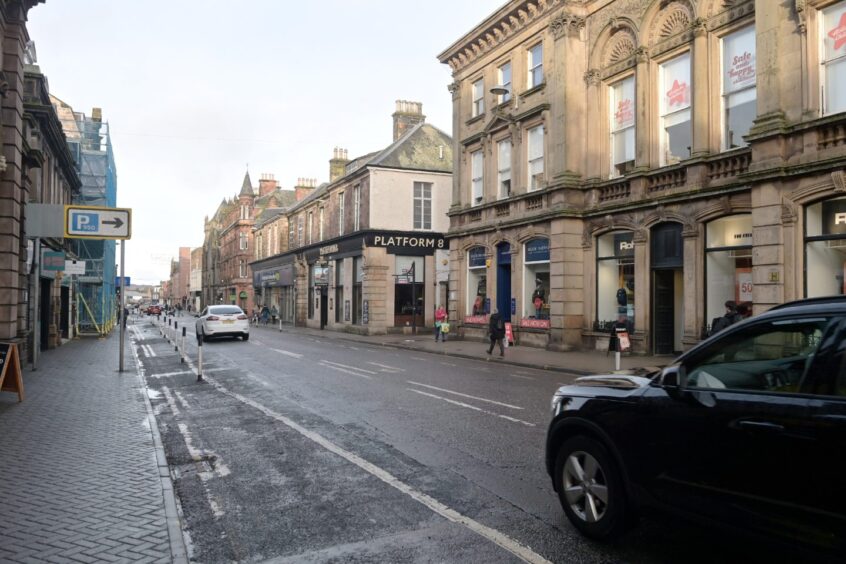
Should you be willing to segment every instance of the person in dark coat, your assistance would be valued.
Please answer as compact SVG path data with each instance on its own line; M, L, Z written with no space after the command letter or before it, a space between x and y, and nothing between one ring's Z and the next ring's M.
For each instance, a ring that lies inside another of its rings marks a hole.
M732 325L742 320L743 318L737 311L737 303L731 300L725 302L726 313L722 317L716 318L712 321L711 331L709 335L710 336L714 335Z
M504 356L504 349L503 340L505 337L505 325L497 309L495 312L489 317L489 327L490 345L487 351L488 354L492 354L493 349L496 344L498 344L500 352L500 357Z

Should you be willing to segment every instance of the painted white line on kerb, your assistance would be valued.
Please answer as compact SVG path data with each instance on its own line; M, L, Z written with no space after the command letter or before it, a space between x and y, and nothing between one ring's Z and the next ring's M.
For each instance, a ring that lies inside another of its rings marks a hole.
M468 404L433 394L410 388L407 388L407 390L418 394L437 399L459 406L507 420L513 422L533 427L536 426L535 424L508 416L499 414Z
M408 381L407 383L417 386L423 387L447 393L458 396L485 402L501 406L512 409L520 410L524 409L522 407L479 397L466 394L442 388L412 381Z
M303 355L301 354L274 348L270 350L272 350L281 354L298 359L303 357Z
M372 380L371 376L343 368L338 366L334 366L326 361L322 361L318 364L327 368L337 371L360 377L365 379Z
M404 369L390 366L374 362L368 362L368 364L372 365L377 366L383 369L392 371L403 372L406 370Z
M390 473L355 454L338 446L319 434L309 430L285 416L270 409L255 401L227 389L211 377L206 380L223 393L253 407L268 416L280 422L329 451L352 463L450 521L462 525L499 546L524 561L533 564L552 564L550 562L532 550L504 534L454 510L430 496L415 489L397 478Z

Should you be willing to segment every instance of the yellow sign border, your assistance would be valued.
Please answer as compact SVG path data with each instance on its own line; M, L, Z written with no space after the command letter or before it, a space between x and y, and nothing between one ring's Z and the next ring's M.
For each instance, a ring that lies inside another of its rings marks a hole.
M116 208L97 206L71 205L64 205L64 238L100 240L126 240L131 239L132 231L132 208ZM122 237L120 236L91 236L72 234L68 233L69 215L70 210L91 210L104 212L122 211L127 213L128 220L127 225L127 235Z

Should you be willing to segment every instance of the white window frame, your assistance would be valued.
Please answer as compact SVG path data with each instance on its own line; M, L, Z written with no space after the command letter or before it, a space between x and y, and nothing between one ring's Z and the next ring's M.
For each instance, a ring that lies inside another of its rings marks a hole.
M526 141L527 149L526 153L527 161L527 183L528 191L534 191L542 188L542 183L544 176L544 144L545 140L544 125L540 124L526 130ZM540 131L540 144L531 144L532 133ZM539 154L534 150L539 147Z
M247 234L242 232L239 235L239 249L242 250L248 250L248 245Z
M471 205L475 206L484 202L484 157L483 150L480 149L471 153Z
M727 39L742 33L747 33L751 31L753 39L753 45L755 45L755 26L753 24L731 32L720 38L720 52L722 82L721 89L721 102L722 106L721 117L721 146L723 151L748 146L740 135L733 148L729 138L728 123L727 116L729 109L734 106L729 105L732 100L743 99L748 102L750 98L757 100L757 81L755 80L750 84L734 90L727 91L726 74L726 54L725 43ZM752 53L751 69L755 70L756 53Z
M827 13L842 9L846 10L846 2L838 2L820 10L818 15L819 25L819 54L820 66L820 101L821 115L830 115L846 111L846 100L840 100L841 105L832 109L829 100L828 92L829 84L828 72L831 67L837 65L839 68L839 75L844 84L844 90L846 90L846 48L830 59L826 59L826 54L825 43L828 36L825 26L825 21Z
M481 78L473 82L472 87L472 117L476 117L484 113L484 79Z
M338 236L344 235L344 217L345 191L340 191L338 198L338 208L339 212L338 221Z
M307 219L307 238L308 244L313 244L313 211L309 211Z
M511 172L512 166L511 160L512 156L512 146L511 139L508 138L497 142L497 190L499 199L505 199L511 196L512 190L512 176ZM506 181L509 183L507 188L503 185ZM505 151L508 155L503 155ZM502 150L507 148L507 151Z
M420 230L432 230L432 183L414 181L413 186L413 229Z
M617 169L616 155L615 154L617 137L622 135L624 139L631 132L631 138L633 143L632 150L635 151L636 135L636 80L634 76L630 76L610 84L608 88L609 110L609 124L610 138L609 155L610 165L609 170L610 174L610 178L615 178L623 175ZM617 113L620 109L615 107L615 89L619 87L623 88L628 81L631 81L633 94L632 99L632 110L633 116L631 124L620 127L617 127Z
M246 274L246 262L243 260L239 260L239 277L244 279L247 275Z
M318 211L318 241L322 241L324 238L324 207L320 207Z
M538 86L544 82L543 63L543 42L541 41L528 48L527 53L528 70L527 79L528 88L530 89ZM534 60L537 55L539 60Z
M510 61L508 61L499 66L497 70L498 76L498 86L505 88L508 92L499 96L499 103L501 104L511 100L512 94L512 66ZM507 82L505 79L504 69L508 68L508 73Z
M353 231L358 231L360 228L360 197L361 187L360 185L356 185L353 190L354 200L354 219Z
M258 232L256 236L255 257L259 259L263 258L262 254L263 246L262 247L263 239L263 232Z
M297 219L298 241L298 246L304 246L304 218L302 214L300 214Z

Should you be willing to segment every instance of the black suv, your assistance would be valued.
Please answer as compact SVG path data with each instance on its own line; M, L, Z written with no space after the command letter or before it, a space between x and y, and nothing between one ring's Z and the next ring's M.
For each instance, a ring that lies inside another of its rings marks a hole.
M659 372L642 377L619 374L583 377L555 392L546 446L546 466L568 519L586 536L607 540L623 532L637 512L652 508L800 545L811 545L828 553L846 555L846 297L788 303L733 326L697 345Z

